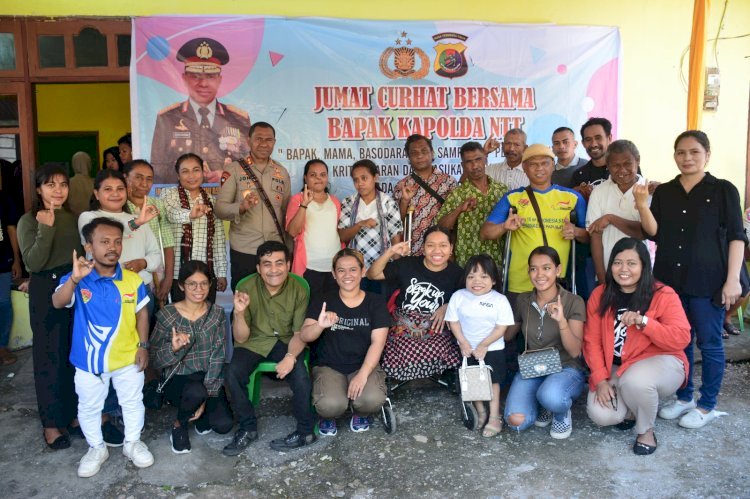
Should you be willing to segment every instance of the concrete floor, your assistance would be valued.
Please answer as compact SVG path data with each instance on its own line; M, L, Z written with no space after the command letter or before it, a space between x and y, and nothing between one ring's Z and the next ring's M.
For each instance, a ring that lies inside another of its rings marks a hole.
M191 430L192 454L173 455L169 442L169 427L175 411L169 406L158 412L149 411L143 437L155 456L154 466L140 470L125 461L119 449L113 449L99 474L86 480L76 477L77 462L87 449L84 440L75 440L69 450L50 452L43 443L36 407L30 350L23 350L16 365L0 369L0 497L133 498L145 497L532 497L750 497L750 388L750 364L728 364L718 408L729 414L700 430L685 430L672 421L657 420L658 451L650 457L635 456L631 451L634 435L611 428L600 429L586 418L583 397L573 406L574 430L569 440L552 441L547 429L533 428L521 435L506 431L489 440L462 427L457 396L429 382L414 382L397 391L392 400L399 424L395 433L387 436L379 420L369 433L355 434L348 430L348 418L339 421L339 436L322 439L308 448L286 455L269 449L268 441L291 431L295 425L289 414L290 394L285 384L264 379L263 398L258 409L260 440L238 458L224 458L219 451L232 437L213 434L198 436ZM750 333L727 340L728 356L735 360L748 359Z

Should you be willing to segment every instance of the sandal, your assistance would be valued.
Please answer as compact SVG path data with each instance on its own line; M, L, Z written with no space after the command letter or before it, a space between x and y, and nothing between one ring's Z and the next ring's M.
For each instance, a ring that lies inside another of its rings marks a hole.
M485 409L481 411L477 410L477 421L476 426L477 430L481 431L488 421L488 413Z
M11 365L15 363L17 359L16 355L11 352L6 348L2 347L0 350L0 365L5 366Z
M633 448L633 452L637 455L649 455L654 453L657 448L658 443L655 434L654 437L655 445L652 446L638 441L636 437Z
M51 443L46 440L46 437L43 430L43 438L47 446L52 450L60 450L69 448L71 445L70 440L68 435L62 434L59 436Z
M729 338L729 333L725 330L723 329L721 333L721 338L725 340Z
M725 323L723 329L723 333L728 333L729 335L733 335L737 336L741 335L741 330L736 326L732 323L731 322L729 323Z
M636 423L635 419L626 419L614 426L619 430L623 430L623 431L632 429L635 425Z
M481 436L488 438L494 437L502 431L503 423L502 417L498 416L490 416L489 419L491 421L498 421L500 425L496 426L491 426L490 421L485 425Z

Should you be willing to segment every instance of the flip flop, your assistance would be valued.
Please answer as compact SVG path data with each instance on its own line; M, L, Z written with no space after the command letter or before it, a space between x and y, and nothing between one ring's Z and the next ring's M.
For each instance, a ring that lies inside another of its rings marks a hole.
M503 425L502 421L502 417L498 416L490 416L488 421L495 421L499 421L499 426L491 426L490 422L487 423L484 427L482 434L483 437L490 438L495 436L501 432Z
M741 330L736 326L732 323L725 323L723 328L725 333L729 333L727 334L732 335L738 336L741 335Z

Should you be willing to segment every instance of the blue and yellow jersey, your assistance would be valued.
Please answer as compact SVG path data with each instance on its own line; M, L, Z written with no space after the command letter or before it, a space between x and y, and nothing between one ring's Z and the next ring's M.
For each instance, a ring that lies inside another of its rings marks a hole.
M524 187L509 192L497 203L486 221L498 224L504 223L508 217L510 206L516 207L518 214L523 220L521 228L513 232L511 239L511 257L508 272L508 291L516 293L531 291L533 287L528 276L528 256L535 248L544 244L539 222L534 208ZM576 225L581 228L585 227L586 203L583 197L577 191L556 185L552 185L546 191L533 190L543 221L549 246L557 250L561 260L563 276L568 264L571 241L564 239L562 233L563 224L571 211L575 210L577 217Z
M69 359L75 367L97 375L106 372L110 372L134 363L139 337L136 326L136 313L144 307L149 301L147 290L142 280L137 273L122 269L118 263L114 277L99 276L95 269L78 284L71 300L67 307L74 307L73 337ZM60 279L60 287L71 277L69 272Z

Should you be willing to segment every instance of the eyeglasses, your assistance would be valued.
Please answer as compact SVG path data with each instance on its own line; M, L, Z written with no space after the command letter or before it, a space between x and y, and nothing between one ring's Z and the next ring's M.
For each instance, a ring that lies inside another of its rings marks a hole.
M195 281L191 281L189 282L185 282L184 286L192 291L193 291L199 288L204 289L206 289L210 287L210 281L201 281L199 282Z

